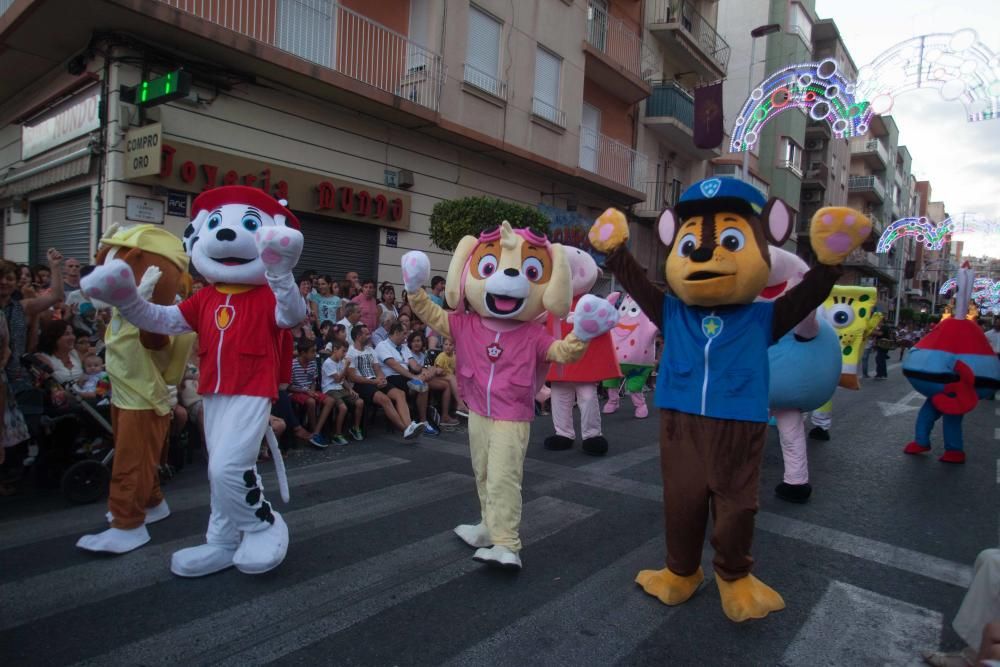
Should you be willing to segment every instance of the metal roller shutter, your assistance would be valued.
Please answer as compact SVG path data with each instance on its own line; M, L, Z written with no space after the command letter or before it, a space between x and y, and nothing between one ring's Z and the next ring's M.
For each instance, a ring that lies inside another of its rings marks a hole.
M33 226L34 240L33 251L35 263L45 264L47 260L46 253L49 248L57 248L65 258L75 258L82 264L92 263L90 248L91 210L90 189L68 196L36 203L34 207Z
M347 271L357 271L362 280L369 278L377 280L377 270L379 247L379 228L373 225L355 224L315 217L297 213L301 224L301 230L304 236L304 247L295 271L297 276L302 271L311 269L321 274L330 274L334 280L342 281Z

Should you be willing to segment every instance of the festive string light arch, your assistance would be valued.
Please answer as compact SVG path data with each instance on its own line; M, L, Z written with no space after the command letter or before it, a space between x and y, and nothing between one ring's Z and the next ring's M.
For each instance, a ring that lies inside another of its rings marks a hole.
M977 33L971 29L963 29L952 33L934 33L911 38L890 48L859 70L856 82L844 80L834 59L790 66L774 73L752 91L734 122L730 152L740 152L751 148L758 142L763 126L790 108L805 109L812 120L825 120L838 138L867 134L873 115L889 114L898 96L915 89L936 89L944 100L962 102L969 122L1000 118L1000 57L979 40Z
M974 215L963 215L961 220L949 218L938 224L925 217L908 217L897 220L887 226L878 241L876 252L885 253L889 251L898 239L910 237L923 244L930 250L940 250L948 238L954 234L976 233L987 234L1000 233L1000 223L980 218Z
M804 63L787 67L774 73L752 91L736 118L729 151L738 152L752 148L759 140L761 128L788 109L803 109L814 120L825 120L838 138L868 132L866 117L870 118L869 104L858 99L855 94L855 84L844 79L835 60L827 59L820 62Z
M993 281L988 278L981 277L975 279L971 296L972 301L979 307L981 313L989 313L995 315L1000 315L1000 281ZM958 286L954 278L944 281L939 290L939 294L946 297Z
M967 118L970 122L1000 118L1000 58L988 47L980 41L976 32L969 28L950 33L934 33L911 38L890 48L859 70L856 90L859 97L870 102L870 113L881 115L891 112L898 96L914 89L936 89L943 100L959 101L965 106Z

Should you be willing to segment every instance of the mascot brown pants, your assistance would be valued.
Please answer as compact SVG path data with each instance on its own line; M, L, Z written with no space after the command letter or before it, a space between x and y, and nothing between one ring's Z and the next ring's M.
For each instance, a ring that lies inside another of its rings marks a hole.
M162 450L165 445L170 424L170 414L161 416L152 410L126 410L112 406L111 411L115 448L108 506L113 518L112 527L123 529L135 529L144 523L146 510L159 504L164 499L159 486L158 467Z
M750 552L758 503L759 474L766 434L766 423L708 418L669 410L660 410L660 442L667 557L667 566L675 575L692 576L699 568L709 511L713 519L712 545L715 551L714 569L723 580L732 581L750 574L753 562Z

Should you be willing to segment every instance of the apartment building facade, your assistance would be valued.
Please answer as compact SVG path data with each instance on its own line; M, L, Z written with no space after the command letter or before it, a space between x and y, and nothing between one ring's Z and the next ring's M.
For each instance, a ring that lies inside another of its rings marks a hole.
M451 256L429 242L429 215L437 201L484 194L539 207L551 219L553 238L583 247L588 224L609 205L629 209L645 200L649 174L663 167L636 148L656 146L646 139L638 104L651 95L656 60L645 41L647 3L634 0L533 0L529 2L417 0L257 0L76 0L13 0L0 18L0 67L9 74L0 83L0 210L4 210L4 257L34 263L53 245L80 259L90 258L103 231L112 223L154 222L180 235L189 217L192 198L204 189L226 183L248 184L286 198L302 221L307 243L299 266L339 275L348 270L399 283L399 257L411 248L429 252L434 273L445 273ZM190 94L147 110L125 101L123 90L177 69L192 77ZM159 170L137 169L130 136L147 132L159 145ZM27 46L43 42L50 46L43 58Z
M787 66L812 61L813 45L813 25L817 22L814 0L719 0L720 32L732 48L732 71L727 83L724 100L726 124L730 129L752 87L774 72ZM768 185L769 194L783 199L796 213L796 231L786 244L786 249L796 251L798 230L802 228L804 218L800 202L804 174L807 115L801 112L781 113L764 126L755 149L748 180L757 184L759 179ZM778 24L781 30L754 40L750 33L751 29L768 24Z

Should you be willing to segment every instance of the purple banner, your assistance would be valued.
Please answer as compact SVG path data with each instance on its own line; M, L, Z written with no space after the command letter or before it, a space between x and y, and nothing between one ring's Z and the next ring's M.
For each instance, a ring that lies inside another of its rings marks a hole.
M707 149L714 149L719 147L722 143L724 131L723 114L723 100L722 81L694 89L694 143L698 148Z

